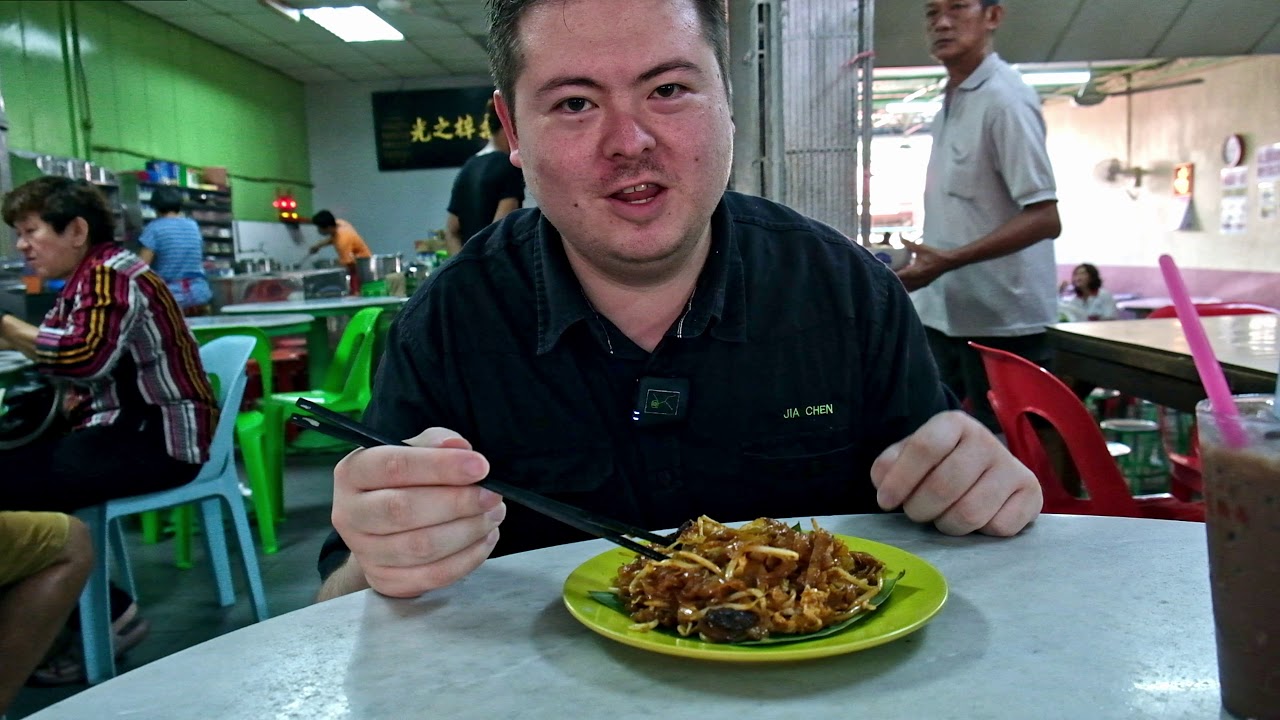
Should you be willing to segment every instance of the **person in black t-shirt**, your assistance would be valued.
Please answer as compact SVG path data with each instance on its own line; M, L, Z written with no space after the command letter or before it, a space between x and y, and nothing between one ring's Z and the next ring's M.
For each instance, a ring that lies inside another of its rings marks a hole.
M1039 514L1043 500L1038 480L984 426L962 412L941 383L920 322L902 284L886 266L833 229L770 201L726 191L733 149L727 74L727 20L724 0L492 0L489 4L496 110L539 209L520 210L479 233L401 309L388 339L365 422L409 445L357 449L334 468L333 534L322 549L320 600L366 588L394 597L414 597L461 580L491 555L582 539L474 484L491 476L633 525L663 529L704 514L725 522L895 510L948 534L1015 535Z
M486 148L466 161L454 182L449 204L445 236L447 248L451 256L456 256L468 240L481 230L522 206L524 199L524 181L522 172L509 161L510 146L503 132L500 119L493 109L493 100L486 105L486 116L489 120L492 136Z

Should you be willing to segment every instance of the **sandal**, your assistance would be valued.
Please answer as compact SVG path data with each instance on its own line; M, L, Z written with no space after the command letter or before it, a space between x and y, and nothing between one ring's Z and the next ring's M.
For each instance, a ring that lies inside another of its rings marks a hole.
M28 682L32 685L45 686L55 686L82 683L86 681L81 642L78 636L65 650L50 657L33 672ZM148 634L150 625L146 619L137 617L136 606L131 606L132 613L128 612L113 623L113 643L115 658L119 661L126 652L140 643Z

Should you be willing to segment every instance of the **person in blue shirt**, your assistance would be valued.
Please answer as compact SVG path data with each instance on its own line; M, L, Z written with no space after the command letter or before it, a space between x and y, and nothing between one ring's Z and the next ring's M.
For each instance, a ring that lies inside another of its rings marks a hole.
M212 294L203 265L203 240L196 222L181 215L184 193L176 187L160 187L153 192L150 202L158 216L146 225L139 241L143 247L138 254L166 283L187 316L208 315Z

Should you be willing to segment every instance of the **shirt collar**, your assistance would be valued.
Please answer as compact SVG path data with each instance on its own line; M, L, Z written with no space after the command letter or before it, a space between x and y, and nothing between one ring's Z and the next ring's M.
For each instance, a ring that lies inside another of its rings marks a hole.
M968 91L975 90L980 87L993 76L997 67L1001 61L998 54L993 51L987 55L977 68L961 83L958 89Z
M710 328L712 336L723 341L740 342L745 341L745 292L742 259L734 233L733 218L722 197L711 219L711 247L696 288L691 306L670 334L694 338ZM537 229L534 276L538 323L537 354L544 354L552 350L564 333L577 322L590 319L594 314L568 261L558 232L543 215Z

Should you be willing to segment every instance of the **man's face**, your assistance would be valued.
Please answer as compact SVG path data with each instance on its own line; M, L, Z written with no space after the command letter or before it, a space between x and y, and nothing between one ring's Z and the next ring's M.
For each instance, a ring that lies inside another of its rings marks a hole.
M62 233L56 232L53 227L36 213L29 213L14 224L18 237L15 247L41 278L50 279L64 279L73 273L88 252L87 222L77 217L70 222Z
M1082 268L1076 268L1073 273L1073 285L1077 288L1083 291L1087 291L1089 286L1090 278L1088 271Z
M537 4L522 17L519 27L524 66L515 83L515 108L495 97L512 150L512 162L524 170L526 182L549 221L560 231L569 254L612 276L644 278L679 265L709 232L709 219L727 184L732 154L732 124L724 83L712 48L703 36L696 10L688 0L569 0Z
M985 50L989 35L998 27L1003 11L999 5L984 8L980 0L927 0L925 7L926 27L931 54L940 62L947 65L966 59L981 58Z

